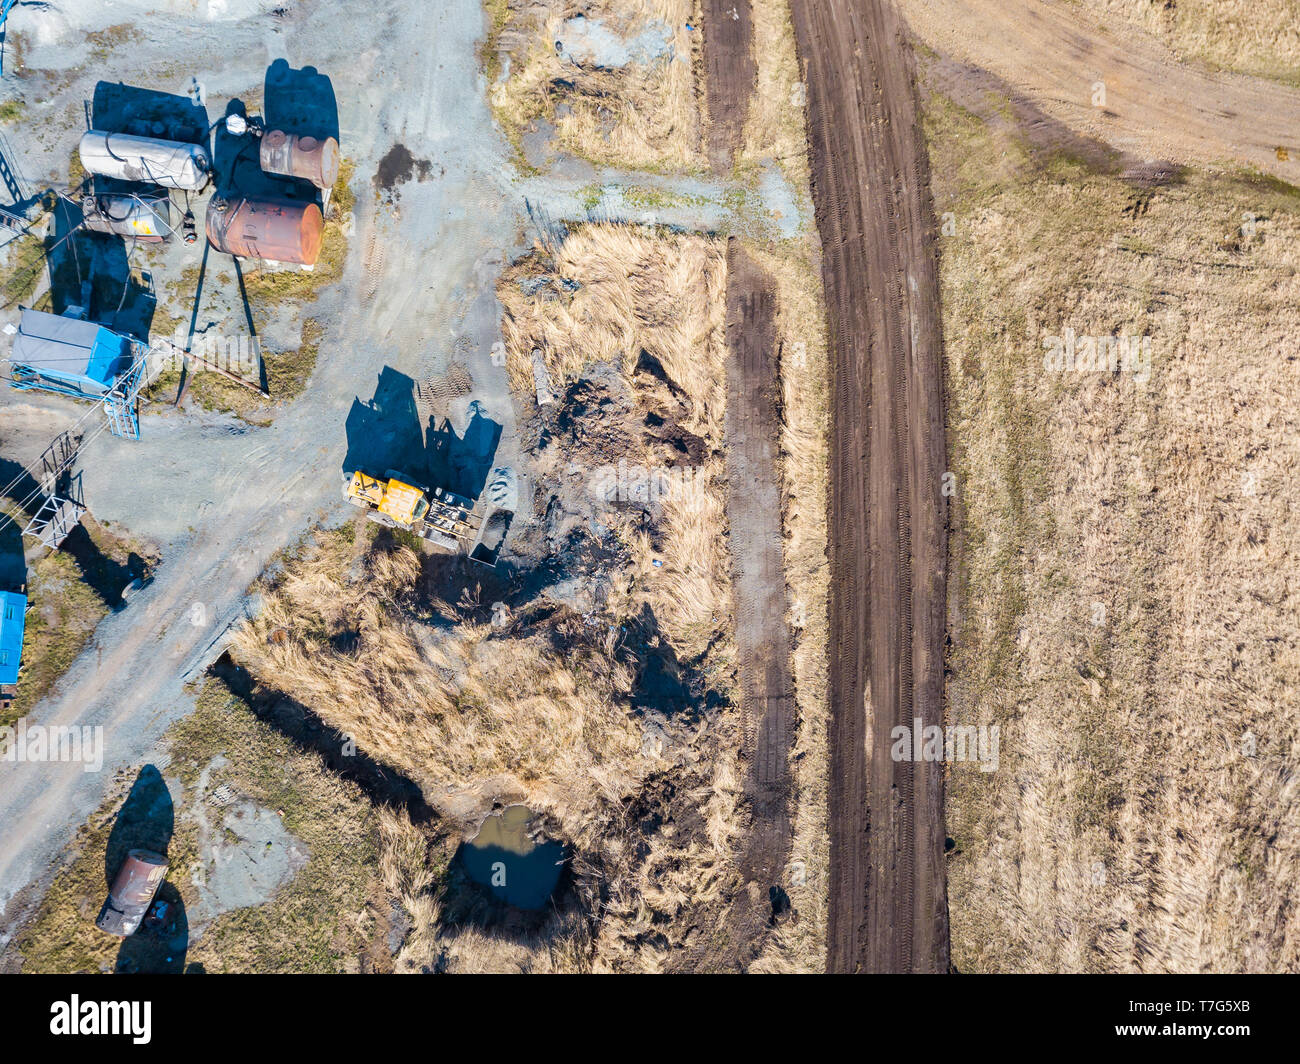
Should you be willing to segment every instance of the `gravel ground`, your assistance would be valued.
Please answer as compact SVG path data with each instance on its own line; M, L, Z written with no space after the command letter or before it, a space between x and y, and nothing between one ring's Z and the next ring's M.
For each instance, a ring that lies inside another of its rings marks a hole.
M193 707L184 687L212 658L227 628L249 608L245 590L276 552L340 509L346 414L355 400L368 401L385 366L417 379L443 371L453 350L474 379L474 396L503 428L497 459L510 463L517 441L504 372L490 361L500 322L494 287L497 270L523 241L524 203L510 185L506 149L489 118L475 53L485 20L477 0L451 0L435 8L416 2L388 6L380 17L356 3L359 18L342 17L339 4L300 4L287 19L255 14L274 5L230 3L226 10L254 17L200 24L173 15L141 16L145 4L104 4L106 24L130 21L139 37L116 46L107 60L68 72L69 83L49 105L30 104L28 123L10 136L30 181L67 163L81 125L79 102L102 76L182 92L192 69L206 85L209 114L224 111L226 96L255 91L273 59L314 66L331 78L338 103L343 153L357 162L358 206L343 280L312 311L328 328L311 386L266 428L254 428L227 416L146 414L140 443L99 435L82 455L83 486L92 512L158 544L163 556L154 582L101 626L88 650L28 723L105 726L105 770L86 774L78 764L7 764L0 787L0 816L8 826L0 867L0 935L7 937L41 883L114 772L149 761L167 724ZM410 181L394 206L380 205L367 186L382 157L399 141L438 163L437 180ZM54 40L26 49L28 72L79 59ZM3 410L40 408L49 401L6 391ZM149 71L178 68L172 85ZM21 8L10 29L25 32Z
M99 434L79 459L85 500L93 515L155 545L162 557L153 582L101 625L88 649L28 720L49 725L103 725L106 757L102 773L83 773L79 765L7 765L0 781L0 818L8 825L0 865L0 949L46 884L61 853L115 771L147 763L167 725L193 708L184 687L216 657L229 627L255 607L246 589L272 558L314 526L342 515L341 473L353 449L402 434L402 425L369 422L378 437L348 440L348 413L373 401L382 377L419 381L444 374L453 359L467 369L474 388L449 411L456 432L465 431L471 404L502 428L495 464L517 464L518 438L504 368L491 362L501 320L494 287L501 268L530 245L537 226L594 218L789 237L811 222L811 205L799 203L776 168L741 196L724 181L620 174L552 155L546 172L521 178L488 109L476 52L487 25L479 0L449 0L434 6L411 0L384 5L303 2L283 14L275 0L103 0L15 9L9 31L22 37L22 69L5 79L0 99L18 95L25 113L7 137L30 186L63 185L97 81L118 81L183 95L200 85L210 120L235 98L260 111L266 70L276 60L315 69L332 80L342 154L356 164L352 188L357 197L342 282L322 290L308 313L326 328L314 374L302 397L279 405L269 426L255 427L232 416L154 404L145 409L140 443ZM4 458L26 464L67 422L88 409L48 395L0 391ZM151 265L163 309L189 318L181 272L198 264L201 250L175 241ZM210 257L204 315L228 334L244 331L242 310L213 277L231 262ZM383 189L371 180L396 150L415 164ZM0 313L0 327L18 318L12 307ZM283 306L269 316L283 327Z

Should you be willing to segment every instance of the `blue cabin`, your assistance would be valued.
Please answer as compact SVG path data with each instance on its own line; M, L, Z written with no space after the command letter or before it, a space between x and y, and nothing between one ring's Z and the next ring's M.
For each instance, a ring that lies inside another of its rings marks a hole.
M0 591L0 686L17 684L25 628L25 615L27 600L25 595L6 591Z
M24 308L9 360L11 369L11 386L22 389L43 389L80 398L97 399L105 396L132 365L132 345L129 339L99 324Z

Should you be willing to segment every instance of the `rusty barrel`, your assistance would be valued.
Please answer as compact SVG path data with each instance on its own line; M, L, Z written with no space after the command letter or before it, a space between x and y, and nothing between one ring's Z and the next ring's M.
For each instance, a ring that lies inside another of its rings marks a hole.
M323 237L323 215L315 203L244 199L228 200L214 198L207 207L205 227L209 242L215 250L239 257L309 265L314 265L319 255Z
M339 143L333 137L319 138L286 133L280 130L267 130L260 141L259 160L261 169L267 173L298 178L309 181L322 190L331 189L339 175Z
M128 854L113 882L108 896L96 921L96 926L110 934L127 936L135 932L158 891L168 868L168 861L164 856L144 849L132 849Z

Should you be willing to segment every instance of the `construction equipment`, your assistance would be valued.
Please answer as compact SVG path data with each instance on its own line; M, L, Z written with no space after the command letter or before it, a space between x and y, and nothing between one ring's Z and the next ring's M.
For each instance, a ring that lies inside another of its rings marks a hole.
M480 523L473 513L474 503L443 488L428 489L421 487L409 475L389 470L382 480L357 469L351 476L345 491L346 498L352 504L369 510L368 518L380 524L410 531L436 546L455 553L474 539Z

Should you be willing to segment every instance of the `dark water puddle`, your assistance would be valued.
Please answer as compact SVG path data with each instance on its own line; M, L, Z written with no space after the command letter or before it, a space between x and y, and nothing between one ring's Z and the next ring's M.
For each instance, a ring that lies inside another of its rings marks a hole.
M470 877L490 891L495 898L518 909L535 910L543 907L557 886L566 858L564 845L554 841L537 841L529 837L528 830L533 818L532 810L522 805L515 805L488 817L476 837L461 847L461 858Z

